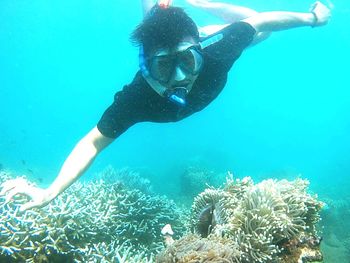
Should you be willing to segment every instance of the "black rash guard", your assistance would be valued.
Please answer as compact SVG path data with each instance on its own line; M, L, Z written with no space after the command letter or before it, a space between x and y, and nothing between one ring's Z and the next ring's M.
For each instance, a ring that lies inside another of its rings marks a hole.
M138 71L131 84L127 85L120 91L115 94L114 101L111 106L107 108L97 125L98 130L105 136L111 138L116 138L133 125L139 122L173 122L178 121L204 108L217 97L224 87L227 81L227 75L234 62L238 59L242 52L251 42L256 32L252 26L243 22L234 23L215 33L223 36L221 40L207 47L202 50L204 64L200 73L186 99L186 106L181 106L176 104L161 96L152 89L143 77L140 71Z

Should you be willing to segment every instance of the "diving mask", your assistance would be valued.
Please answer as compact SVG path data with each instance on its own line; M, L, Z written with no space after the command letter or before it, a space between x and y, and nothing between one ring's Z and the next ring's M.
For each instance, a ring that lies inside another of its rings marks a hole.
M153 56L147 60L148 69L151 77L156 80L163 84L168 84L174 74L177 67L178 67L186 74L197 75L200 71L202 67L203 63L203 59L198 45L192 45L184 50L173 53L167 54L161 54Z
M191 89L196 76L198 75L203 65L203 60L200 47L199 45L194 45L188 42L181 42L175 52L168 52L162 51L155 54L149 58L145 58L142 47L140 48L139 59L141 72L146 80L157 93L180 105L185 105L185 98L187 94ZM186 82L186 86L182 87L168 88L169 84L176 73L178 67L185 75L191 75L190 79L190 83Z

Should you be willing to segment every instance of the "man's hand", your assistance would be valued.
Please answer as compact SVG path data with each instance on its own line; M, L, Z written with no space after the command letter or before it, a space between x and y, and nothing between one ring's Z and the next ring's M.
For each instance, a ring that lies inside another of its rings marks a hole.
M47 190L36 187L28 183L25 179L21 178L12 179L5 182L1 185L2 189L0 193L0 196L5 196L5 203L10 202L14 196L19 195L17 194L28 196L31 200L24 204L20 207L20 211L24 211L36 207L42 207L49 203L53 199Z
M311 6L310 11L310 12L314 14L315 18L315 22L314 22L313 26L321 26L327 24L331 16L331 11L327 6L322 3L318 1Z

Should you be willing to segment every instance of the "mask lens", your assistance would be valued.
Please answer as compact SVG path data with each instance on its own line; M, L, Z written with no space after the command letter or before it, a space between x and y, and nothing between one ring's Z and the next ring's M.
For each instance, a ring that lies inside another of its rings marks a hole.
M149 65L150 71L151 76L155 79L161 82L166 83L170 80L175 70L175 67L179 67L187 73L194 75L198 74L201 68L203 63L203 59L201 53L193 46L183 51L168 55L154 56L151 60Z
M169 56L155 56L152 60L152 62L150 66L150 71L153 78L162 82L166 82L169 81L174 69L174 58Z
M180 53L179 59L179 66L184 70L189 73L195 75L196 73L197 75L200 70L202 66L202 62L203 62L202 56L199 52L199 51L194 48L190 48Z

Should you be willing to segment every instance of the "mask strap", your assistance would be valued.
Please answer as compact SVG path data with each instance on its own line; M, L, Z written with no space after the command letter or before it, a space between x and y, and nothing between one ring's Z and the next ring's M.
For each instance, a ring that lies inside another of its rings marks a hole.
M143 46L140 46L139 51L139 67L142 75L147 82L160 96L164 96L164 94L166 90L166 88L161 85L150 76L150 73L147 67L144 55L144 51Z
M145 59L144 54L144 49L142 45L141 45L139 49L139 67L144 77L151 75L150 74L147 68Z
M201 41L200 44L201 49L205 49L205 48L218 42L223 39L223 34L221 33L217 34L216 34L212 36L210 36Z

